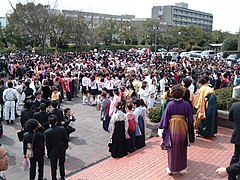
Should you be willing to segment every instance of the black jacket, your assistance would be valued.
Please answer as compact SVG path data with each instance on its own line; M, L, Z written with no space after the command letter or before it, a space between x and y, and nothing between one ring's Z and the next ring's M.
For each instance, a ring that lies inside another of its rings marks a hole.
M240 117L239 119L240 115L240 102L235 102L237 103L233 103L229 110L229 121L235 122L234 123L234 127L231 139L231 143L235 144L240 145Z
M33 92L34 92L32 88L28 87L27 87L22 91L24 92L26 97L25 100L29 99L33 99Z
M20 119L21 125L24 129L25 127L25 123L28 119L33 118L33 114L36 112L32 109L25 109L21 111Z
M50 158L58 157L59 152L62 151L66 151L66 150L68 147L68 140L65 128L60 126L54 126L52 127L51 127L47 130L44 133L46 137L46 144L47 152Z
M236 162L238 163L235 163L226 168L226 170L228 174L232 179L236 179L240 180L240 175L239 177L240 173L240 162ZM235 177L238 176L237 178Z
M50 114L53 115L57 116L58 121L57 125L61 125L61 122L64 121L63 111L60 109L56 108L52 110Z
M35 112L33 116L34 120L35 119L43 126L44 130L47 130L49 127L48 119L49 115L49 113L45 111L41 111L39 112Z
M34 156L33 158L37 160L38 159L42 159L45 154L44 149L45 151L44 142L44 134L40 132L32 133L34 132L25 132L23 136L23 154L26 155L27 148L27 144L30 143L32 143L33 137L34 134L33 148L33 152Z
M33 104L32 109L33 109L38 112L40 111L40 104L43 103L44 103L48 106L50 106L50 101L46 100L42 98L39 102L36 98L33 102Z

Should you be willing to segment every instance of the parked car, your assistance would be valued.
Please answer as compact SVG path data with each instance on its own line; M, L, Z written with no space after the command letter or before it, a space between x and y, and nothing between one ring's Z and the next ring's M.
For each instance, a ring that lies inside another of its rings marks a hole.
M231 61L232 63L236 63L240 61L240 54L230 54L226 59L227 61Z
M201 54L202 52L202 50L193 50L188 53L196 53Z
M202 59L201 54L197 53L190 53L189 57L187 58L191 61L201 60Z
M212 59L217 55L215 51L211 50L205 50L207 51L202 51L201 53L201 57L204 58Z
M190 52L181 52L180 55L181 58L187 57L189 53Z

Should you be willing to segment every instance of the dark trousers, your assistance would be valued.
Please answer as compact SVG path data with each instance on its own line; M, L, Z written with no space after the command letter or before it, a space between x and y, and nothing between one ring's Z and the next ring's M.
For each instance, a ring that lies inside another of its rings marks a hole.
M66 92L67 99L70 100L71 100L72 96L71 98L71 92Z
M66 151L62 150L57 153L53 155L55 156L53 157L50 156L51 168L51 172L52 180L57 180L56 175L57 167L57 163L59 163L59 166L61 179L64 179L65 177L65 167L64 162L65 164L65 159Z
M66 132L69 139L70 134L74 132L75 132L76 129L70 126L66 126L68 127L65 127Z
M30 162L30 170L29 172L30 180L35 180L36 172L36 163L38 163L38 180L42 180L43 179L44 167L44 159L43 157L37 160L33 158L29 158Z
M131 153L135 151L135 130L131 131L128 131L128 133L130 137L131 138L127 139L127 151Z
M240 145L235 144L235 146L234 153L230 162L230 166L231 165L235 163L239 162L240 158ZM233 180L237 178L235 177L233 177L229 176L228 178L229 180Z

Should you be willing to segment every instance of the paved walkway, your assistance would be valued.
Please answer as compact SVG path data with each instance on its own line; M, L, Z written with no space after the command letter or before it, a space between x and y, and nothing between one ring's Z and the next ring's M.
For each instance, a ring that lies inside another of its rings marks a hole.
M227 166L233 153L233 145L229 143L232 131L228 129L219 127L219 132L216 136L208 139L201 138L197 138L195 142L188 148L188 165L187 169L188 173L182 176L178 174L171 176L167 175L166 171L167 163L167 155L166 151L160 149L160 144L161 140L157 137L152 138L147 141L147 145L142 149L135 152L121 159L117 159L109 158L79 172L67 178L69 180L141 180L151 180L174 179L200 179L198 180L207 179L219 179L219 178L215 171L219 166Z

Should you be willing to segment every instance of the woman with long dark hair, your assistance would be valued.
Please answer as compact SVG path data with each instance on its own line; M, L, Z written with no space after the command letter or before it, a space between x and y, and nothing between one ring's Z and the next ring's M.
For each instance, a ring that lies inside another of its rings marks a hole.
M129 137L127 131L128 133L128 120L126 116L122 110L123 106L122 102L118 102L116 106L116 111L113 115L110 121L109 128L109 132L111 133L111 137L109 146L109 152L111 152L112 157L115 158L120 158L126 155L127 155L126 136L127 138Z

